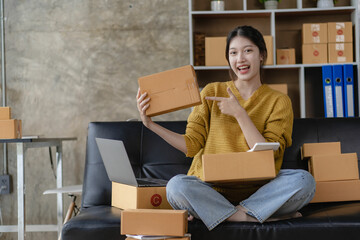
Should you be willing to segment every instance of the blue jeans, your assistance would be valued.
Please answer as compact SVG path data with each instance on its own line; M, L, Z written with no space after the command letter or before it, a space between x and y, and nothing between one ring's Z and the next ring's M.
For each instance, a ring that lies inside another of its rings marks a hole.
M270 217L274 217L294 213L310 202L314 195L315 191L315 183L314 179L310 173L304 170L296 169L282 169L275 179L264 185L248 198L238 203L247 210L247 214L254 217L262 223ZM209 230L211 230L236 212L237 208L232 204L222 195L212 188L212 184L205 182L194 176L178 175L171 178L167 185L167 198L171 206L176 209L188 210L189 214L193 215L194 217L202 220Z

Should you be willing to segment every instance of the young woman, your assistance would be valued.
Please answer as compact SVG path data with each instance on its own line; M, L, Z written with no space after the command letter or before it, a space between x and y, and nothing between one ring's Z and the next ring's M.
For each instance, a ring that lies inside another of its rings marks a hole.
M194 157L187 175L178 175L169 180L167 187L167 195L169 203L176 209L184 209L189 211L189 221L194 217L202 220L210 231L223 221L250 221L261 222L302 216L298 211L312 199L315 191L315 182L313 178L308 172L303 170L285 169L280 170L285 148L291 146L292 138L293 115L291 102L288 96L272 89L261 82L261 67L266 60L267 54L266 46L263 37L259 31L249 26L240 26L231 31L227 38L226 55L230 68L231 81L208 84L201 92L202 104L195 107L188 119L186 133L182 135L168 130L155 123L145 114L151 101L147 94L137 94L137 104L143 124L174 147L183 152L189 157ZM233 152L244 152L253 147L256 142L280 142L280 148L274 154L277 177L265 185L255 185L234 184L214 185L203 181L201 155L206 154L211 154Z

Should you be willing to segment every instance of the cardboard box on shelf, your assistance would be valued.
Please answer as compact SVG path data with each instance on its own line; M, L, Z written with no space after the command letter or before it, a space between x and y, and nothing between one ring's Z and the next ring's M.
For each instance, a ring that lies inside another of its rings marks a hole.
M274 64L273 57L273 37L270 35L263 35L267 50L267 59L264 65L272 65Z
M147 116L154 116L190 107L201 104L200 94L195 72L191 65L187 65L182 67L154 74L148 76L140 77L138 81L141 93L147 92L150 99L150 106L146 111Z
M121 234L123 235L127 234L136 235L175 236L183 237L187 233L188 229L188 222L187 220L188 214L186 210L170 210L148 209L128 209L121 212Z
M240 182L267 181L276 177L274 158L274 153L271 149L266 151L246 152L242 152L218 154L206 154L202 156L203 171L204 181L209 182Z
M166 193L166 187L137 187L129 185L119 183L115 182L112 182L112 206L123 209L173 209L170 205L167 200Z
M302 43L305 44L312 44L327 43L328 40L327 23L308 23L302 25Z
M328 202L351 201L360 200L360 180L348 180L346 181L339 181L317 182L316 185L316 189L314 198L309 203Z
M226 48L226 37L205 37L205 65L208 66L228 66L228 63L226 59L226 52L225 54Z
M323 142L319 143L304 143L300 150L301 154L301 159L307 159L312 156L317 155L322 155L341 154L341 143L339 142Z
M310 158L310 166L309 171L313 176L316 182L325 181L350 180L359 180L359 174L357 154L355 153L348 153L346 154L320 155L315 155Z
M327 63L328 61L328 57L327 44L303 44L302 47L302 58L303 64L318 64Z
M329 43L328 46L328 62L331 63L338 63L353 62L353 44L351 43Z
M287 49L277 49L277 63L278 65L287 64L294 64L296 63L295 56L295 50L294 48L291 48Z
M288 94L288 85L286 84L267 84L269 87L282 93L287 94Z
M21 138L22 136L22 124L21 120L13 119L9 119L11 120L0 120L0 139L14 139Z
M11 118L11 108L9 107L0 107L0 120L10 120Z
M353 42L352 29L352 22L329 22L328 25L328 43L336 43Z

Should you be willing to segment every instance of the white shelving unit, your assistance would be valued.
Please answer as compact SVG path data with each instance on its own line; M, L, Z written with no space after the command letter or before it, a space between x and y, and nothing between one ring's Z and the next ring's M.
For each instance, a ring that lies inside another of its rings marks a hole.
M271 35L273 38L273 62L276 63L276 49L279 48L291 47L296 49L296 64L290 65L264 65L265 77L265 83L288 83L290 99L292 99L295 117L323 117L323 103L322 90L321 67L327 64L302 64L301 53L301 27L303 23L308 23L350 21L353 23L354 60L353 64L354 68L356 90L357 108L357 117L360 113L360 38L359 7L358 0L345 0L341 1L333 8L322 9L316 7L316 2L308 0L287 0L279 3L279 9L273 10L265 10L258 0L225 0L225 11L210 11L210 0L189 0L189 23L190 63L194 65L194 32L201 32L208 36L226 36L228 32L237 26L242 25L251 25L258 29L265 35ZM194 66L196 72L198 76L199 84L202 87L209 82L218 81L228 81L228 66ZM342 6L338 6L341 2Z

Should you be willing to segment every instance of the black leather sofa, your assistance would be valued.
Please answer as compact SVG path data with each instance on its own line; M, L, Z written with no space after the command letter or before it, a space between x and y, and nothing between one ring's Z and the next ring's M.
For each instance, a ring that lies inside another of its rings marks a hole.
M123 140L136 175L140 177L151 177L168 179L177 174L186 173L190 165L191 159L184 157L183 153L174 149L161 139L143 126L141 122L95 122L89 124L86 155L81 212L65 224L62 231L62 240L125 239L125 236L120 235L120 210L110 206L111 202L111 183L108 178L94 138L98 137ZM210 232L200 220L189 221L189 231L192 235L192 240L217 240L221 239L232 240L238 239L267 240L317 240L360 239L360 202L339 202L335 203L324 203L310 204L301 210L302 218L262 223L244 223L224 222ZM343 153L357 152L360 157L360 118L340 118L338 119L295 119L294 124L292 146L286 150L284 159L283 168L296 168L307 169L307 163L300 160L300 146L304 143L315 142L340 141ZM160 124L176 132L183 133L186 125L185 120L175 122L160 122Z

